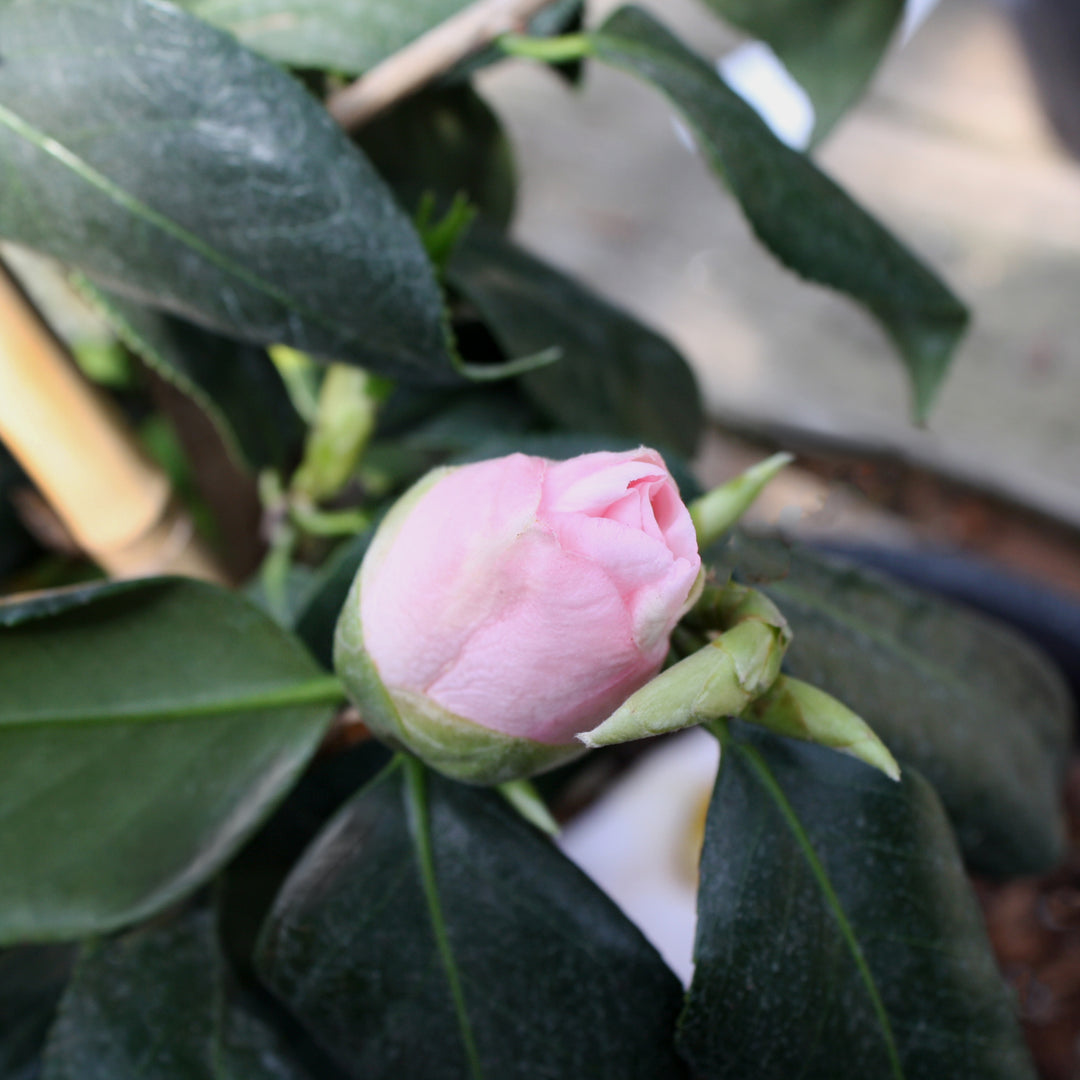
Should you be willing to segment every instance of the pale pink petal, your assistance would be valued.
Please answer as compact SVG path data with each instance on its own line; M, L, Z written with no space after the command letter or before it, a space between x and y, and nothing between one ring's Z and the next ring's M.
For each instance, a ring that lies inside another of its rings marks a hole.
M638 532L643 531L643 518L648 500L643 497L639 488L631 488L626 494L606 508L602 515L592 515L599 519L606 519ZM567 517L571 515L557 515L561 517ZM573 515L579 517L585 515Z
M583 513L601 516L614 504L627 495L635 481L663 479L663 474L655 465L634 461L628 461L611 466L591 475L580 478L568 487L557 492L550 483L545 485L545 493L541 508L541 516L556 513Z
M662 644L665 649L670 634L682 613L682 609L697 578L700 568L700 560L689 560L680 558L673 561L665 575L657 578L640 588L629 601L635 640L638 646L645 654Z
M641 520L638 527L649 536L661 542L665 542L663 531L656 517L655 501L663 495L671 487L671 481L665 478L664 480L652 480L635 485L633 489L639 497L639 511Z
M587 558L603 570L615 584L621 596L628 599L644 585L666 575L672 566L673 558L666 545L640 531L606 518L593 518L582 515L563 515L551 523L564 549Z
M429 696L450 710L498 731L554 744L568 742L584 724L601 719L594 710L605 708L614 694L620 701L632 691L621 687L641 685L654 672L659 661L643 656L634 642L628 614L617 589L599 567L582 558L562 551L554 537L536 531L522 538L514 554L498 568L517 582L516 594L496 619L472 633L457 662L427 689Z
M550 507L569 512L589 512L598 507L605 507L624 493L633 481L645 477L664 477L668 475L662 459L655 451L643 447L636 450L621 452L601 452L586 454L561 462L552 462L545 483L544 508Z
M697 538L692 520L672 481L652 494L651 505L666 543L676 557L700 563Z
M511 583L492 575L492 566L535 522L546 463L540 458L517 455L508 458L478 463L450 472L419 500L370 573L366 560L361 573L361 613L365 643L385 683L420 691L457 657L463 640L474 628L500 612Z

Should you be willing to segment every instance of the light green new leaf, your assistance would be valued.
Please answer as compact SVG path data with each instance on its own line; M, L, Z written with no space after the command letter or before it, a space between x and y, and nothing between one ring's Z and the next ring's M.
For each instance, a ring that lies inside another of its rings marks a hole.
M75 266L106 288L232 336L262 344L284 343L314 355L353 362L392 376L432 382L456 380L446 341L442 300L428 259L413 227L371 165L304 88L272 63L243 48L234 38L166 3L137 0L0 0L0 157L5 167L0 192L0 235Z
M876 770L835 752L733 725L708 815L701 865L694 975L679 1029L679 1044L699 1080L1034 1080L1034 1072L950 830L933 789L910 768L896 784Z
M819 141L862 94L879 63L903 13L905 0L705 0L706 4L731 23L769 45L810 98L815 109L814 141Z
M753 109L722 80L711 65L683 45L650 15L631 6L618 9L590 38L592 56L654 84L680 110L708 164L732 191L758 238L785 266L805 278L847 294L872 312L898 348L910 375L917 419L926 416L967 322L966 308L928 268L805 156L780 143Z
M0 876L0 943L76 938L112 929L155 912L205 882L227 860L284 795L318 745L340 693L298 641L237 595L202 583L174 578L65 590L0 605Z

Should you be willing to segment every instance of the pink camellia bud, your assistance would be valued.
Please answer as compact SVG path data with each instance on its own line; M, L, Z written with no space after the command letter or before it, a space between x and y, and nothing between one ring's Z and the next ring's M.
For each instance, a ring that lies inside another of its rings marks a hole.
M391 743L405 747L451 777L492 784L541 771L582 751L574 736L596 725L661 669L673 627L692 602L701 570L694 525L660 456L654 450L591 453L561 463L522 454L431 472L409 491L388 514L370 546L339 621L334 664L371 728Z

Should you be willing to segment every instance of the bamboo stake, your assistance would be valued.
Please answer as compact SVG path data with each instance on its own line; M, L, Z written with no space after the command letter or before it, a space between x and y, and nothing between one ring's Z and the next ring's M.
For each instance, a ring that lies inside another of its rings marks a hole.
M6 270L0 268L0 437L87 554L112 577L135 577L159 573L174 573L221 582L225 576L195 534L191 520L173 502L168 477L144 454L117 408L85 379Z
M374 67L363 76L330 97L327 106L332 116L346 131L358 128L397 101L427 84L457 63L488 45L503 34L523 29L530 18L553 0L480 0L430 30Z

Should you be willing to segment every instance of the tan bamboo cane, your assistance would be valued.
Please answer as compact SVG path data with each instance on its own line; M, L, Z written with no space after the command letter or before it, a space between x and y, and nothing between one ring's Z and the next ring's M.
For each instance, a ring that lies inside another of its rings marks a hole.
M426 85L460 61L481 50L503 34L524 28L525 23L553 0L479 0L436 26L374 67L354 82L332 95L326 104L331 114L346 130L356 130L402 98Z
M85 552L112 577L130 577L169 572L223 582L224 573L196 535L190 518L175 505L167 475L147 457L114 404L87 381L5 269L0 269L0 437Z

